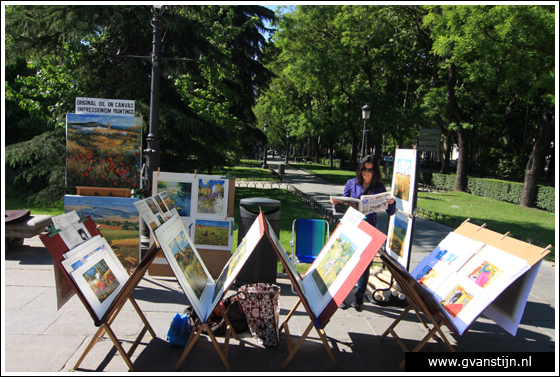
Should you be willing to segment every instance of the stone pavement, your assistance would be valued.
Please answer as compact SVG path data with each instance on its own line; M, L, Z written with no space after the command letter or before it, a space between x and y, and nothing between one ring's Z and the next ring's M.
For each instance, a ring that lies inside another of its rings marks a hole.
M54 373L70 371L97 330L89 314L75 295L60 310L56 311L56 296L52 260L38 236L24 240L23 246L3 250L2 333L2 374L35 373ZM334 366L315 331L311 332L287 368L281 367L288 355L285 333L281 332L279 346L264 348L258 345L247 331L230 341L227 358L233 372L251 373L352 372L402 372L398 365L405 355L390 335L381 341L381 335L404 309L396 307L382 307L366 302L361 313L351 309L337 311L324 329L338 366ZM551 263L543 262L530 294L523 318L515 338L482 315L463 336L457 336L445 328L445 334L456 351L473 352L487 351L518 352L556 352L556 320L557 275ZM153 277L146 275L134 292L134 297L156 334L154 339L148 333L130 358L139 372L172 372L182 353L182 348L170 348L165 338L174 314L183 311L188 302L174 278ZM127 372L128 368L109 338L103 337L81 363L80 370L119 373ZM453 229L431 221L417 218L413 239L411 269L426 255ZM226 370L208 337L203 335L179 368L179 372L195 372L222 373ZM342 186L322 182L311 176L287 166L284 181L327 205L329 195L342 195ZM111 327L127 350L140 331L142 323L131 304L127 302ZM424 327L414 314L409 313L395 329L410 350L426 333ZM281 288L280 309L280 322L286 316L297 300L291 289L289 279L283 274L278 274L277 283ZM309 323L309 319L301 305L289 323L294 346ZM421 352L445 352L439 344L430 341ZM272 168L282 161L273 159L269 163ZM380 230L386 219L380 216Z

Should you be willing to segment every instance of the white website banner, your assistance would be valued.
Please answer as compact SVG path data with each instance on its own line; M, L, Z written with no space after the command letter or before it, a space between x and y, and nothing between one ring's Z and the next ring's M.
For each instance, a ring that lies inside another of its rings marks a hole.
M134 100L105 99L99 98L76 97L75 108L75 112L79 114L102 114L113 115L134 116L135 104Z

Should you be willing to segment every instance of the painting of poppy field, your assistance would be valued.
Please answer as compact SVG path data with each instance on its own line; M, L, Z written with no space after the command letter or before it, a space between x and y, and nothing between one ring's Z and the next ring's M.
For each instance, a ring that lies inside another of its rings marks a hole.
M67 140L66 157L67 170L66 183L69 186L105 187L137 189L139 187L141 166L142 118L138 117L86 114L67 114L66 125L66 136Z

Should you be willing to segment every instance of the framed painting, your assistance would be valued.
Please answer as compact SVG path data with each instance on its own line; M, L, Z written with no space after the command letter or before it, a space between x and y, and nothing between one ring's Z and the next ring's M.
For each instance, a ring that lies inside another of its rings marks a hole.
M417 161L417 150L396 149L394 167L391 189L391 193L396 202L396 209L408 214L411 214L415 208L416 193L417 187L416 177Z
M232 236L233 218L225 220L202 219L196 218L193 222L193 229L194 235L193 237L195 246L199 248L208 249L227 250L231 251L232 247Z
M142 118L125 116L85 114L66 114L66 138L67 142L66 153L66 185L71 186L103 187L135 189L139 188L141 164L142 138Z
M196 185L194 175L190 174L175 173L169 172L154 172L153 179L152 195L159 194L165 192L172 204L181 218L190 218L194 216L193 204L196 204Z
M105 251L95 252L86 262L72 272L71 276L95 313L99 320L102 318L128 279L128 275L121 265L113 258L112 253Z
M195 211L198 218L213 218L224 219L228 217L227 208L228 210L228 201L229 179L221 178L214 176L205 176L197 175L196 182L196 189L197 195Z
M75 211L84 217L90 215L109 244L122 265L126 268L134 267L138 265L140 258L140 237L139 226L140 218L139 213L134 204L140 200L136 198L108 197L94 196L66 195L64 199L64 206L65 212Z
M396 211L394 215L389 217L389 224L385 248L388 254L394 258L408 270L409 264L410 251L414 221L414 217L408 216L400 211Z

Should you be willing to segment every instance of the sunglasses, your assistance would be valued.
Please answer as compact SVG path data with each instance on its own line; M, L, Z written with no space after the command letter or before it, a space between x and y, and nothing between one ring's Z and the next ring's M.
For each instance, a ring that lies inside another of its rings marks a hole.
M374 169L372 168L369 169L365 167L363 167L362 170L362 172L366 172L366 171L370 173L373 173L374 171Z

